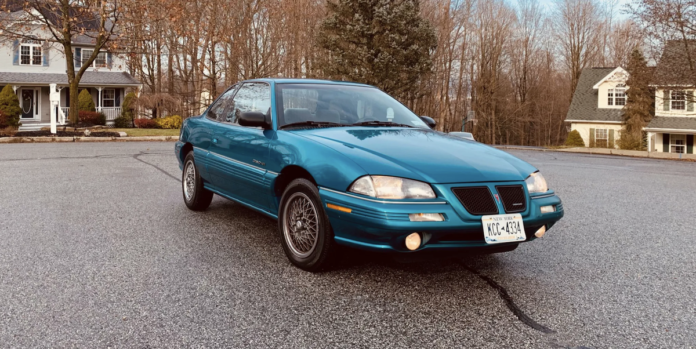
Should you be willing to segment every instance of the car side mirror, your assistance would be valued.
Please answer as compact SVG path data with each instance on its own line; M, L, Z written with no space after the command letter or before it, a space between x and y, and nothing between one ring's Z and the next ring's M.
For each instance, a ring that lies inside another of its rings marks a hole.
M428 125L431 129L435 129L436 125L436 121L432 118L427 116L420 116L419 118Z
M261 127L265 129L270 129L271 127L269 122L267 121L266 114L259 112L243 112L239 114L239 119L238 121L239 125L249 127Z

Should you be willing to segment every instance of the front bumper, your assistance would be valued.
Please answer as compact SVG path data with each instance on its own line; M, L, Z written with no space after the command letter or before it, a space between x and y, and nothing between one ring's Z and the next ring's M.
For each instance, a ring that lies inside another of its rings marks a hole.
M430 201L401 201L375 200L358 195L320 187L320 196L333 228L336 242L340 244L374 251L395 252L415 252L428 250L491 249L517 243L510 243L490 245L485 242L481 217L469 214L450 189L461 185L432 185L439 197ZM542 195L531 197L527 195L527 209L521 213L527 238L524 242L535 240L534 232L545 226L548 231L564 214L561 199L552 191ZM446 218L443 222L411 222L408 216L414 213L440 213ZM422 233L424 243L417 251L408 251L404 243L406 236L414 232ZM551 205L557 207L555 212L542 214L539 207ZM330 208L329 204L351 209L350 213ZM502 185L506 183L496 183L488 185L494 193L495 185ZM500 214L505 214L504 208L498 203Z

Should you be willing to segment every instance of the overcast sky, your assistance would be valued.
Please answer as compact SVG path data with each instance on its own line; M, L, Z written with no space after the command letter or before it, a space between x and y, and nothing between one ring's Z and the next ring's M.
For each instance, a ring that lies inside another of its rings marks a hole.
M633 0L617 0L617 2L616 15L620 17L625 17L625 15L621 14L621 10L623 6L624 5L629 3ZM541 4L547 7L547 9L551 9L553 5L557 0L539 0ZM608 3L612 0L597 0L601 3Z

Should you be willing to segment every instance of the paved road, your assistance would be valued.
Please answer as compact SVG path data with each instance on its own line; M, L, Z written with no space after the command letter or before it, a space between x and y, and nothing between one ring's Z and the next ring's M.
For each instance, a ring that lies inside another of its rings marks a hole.
M273 220L217 197L207 213L188 212L182 202L172 143L109 143L105 144L0 144L0 347L166 348L175 347L277 347L300 348L352 347L679 348L696 347L696 261L694 244L696 221L696 164L692 163L515 150L514 154L539 167L564 200L567 215L545 238L508 254L403 264L371 254L350 253L333 272L310 274L292 267L284 257Z

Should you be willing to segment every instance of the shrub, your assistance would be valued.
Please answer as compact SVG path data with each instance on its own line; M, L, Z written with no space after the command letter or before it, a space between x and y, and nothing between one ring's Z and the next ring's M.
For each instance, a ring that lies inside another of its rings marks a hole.
M106 125L106 117L103 113L95 112L84 111L80 110L78 117L80 124L91 125Z
M92 97L88 90L84 89L79 93L78 98L78 110L81 111L95 112L96 108Z
M136 119L134 120L136 127L141 128L159 128L159 125L156 120L150 119Z
M6 85L0 93L0 112L3 114L0 118L0 127L18 127L20 123L19 123L21 111L19 104L19 99L10 85Z
M572 130L568 135L565 144L566 146L579 147L585 147L585 144L582 138L577 130Z
M131 128L132 126L132 120L122 114L122 115L114 119L114 127L119 128Z
M623 131L618 141L619 148L625 150L647 150L647 142L644 143L642 134L631 133L627 131Z
M165 129L180 129L182 125L183 120L181 116L175 115L174 115L164 118L156 120L160 128Z

